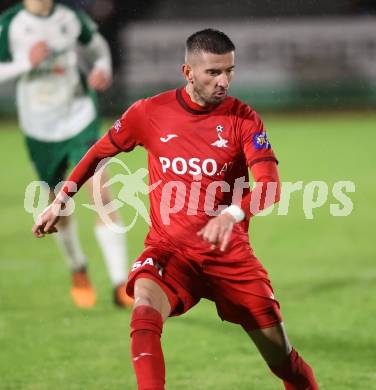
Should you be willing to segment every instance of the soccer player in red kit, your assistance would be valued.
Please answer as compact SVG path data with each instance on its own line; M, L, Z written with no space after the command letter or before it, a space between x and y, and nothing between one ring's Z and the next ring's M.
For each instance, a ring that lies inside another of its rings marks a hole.
M165 383L165 368L160 339L164 322L168 317L183 314L203 298L214 301L221 319L239 324L250 336L273 373L282 379L286 390L312 390L318 388L312 369L290 345L266 270L255 256L249 242L248 227L250 218L259 211L279 200L280 189L276 158L272 150L262 121L253 109L227 94L234 70L234 44L224 33L207 28L190 36L187 41L185 64L181 67L188 85L134 103L104 136L89 151L76 167L68 179L79 187L93 174L98 164L103 158L130 151L139 144L148 151L149 181L153 186L150 197L151 228L146 238L144 251L134 263L128 280L127 293L135 298L131 323L131 352L139 390L163 390ZM67 184L52 205L41 214L33 228L34 234L38 237L54 232L58 213L71 193ZM257 185L251 192L248 183L248 167Z

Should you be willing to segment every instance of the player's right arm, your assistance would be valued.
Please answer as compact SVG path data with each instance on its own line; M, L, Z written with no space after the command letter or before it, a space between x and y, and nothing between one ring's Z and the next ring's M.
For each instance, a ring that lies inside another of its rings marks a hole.
M32 69L32 66L27 56L21 57L17 59L14 59L11 53L9 41L9 23L5 17L1 17L0 20L0 83L15 78Z
M14 79L30 71L36 67L48 57L50 50L45 42L39 41L33 45L29 51L23 56L19 58L12 61L0 62L0 82L3 82Z
M39 238L57 231L56 226L60 213L64 208L67 200L73 196L89 178L93 176L100 162L105 158L114 156L123 151L128 152L134 149L135 146L142 144L141 136L145 127L145 109L144 101L139 101L132 105L101 139L93 145L73 170L53 202L38 216L37 220L32 229L33 234Z
M11 80L20 76L36 67L48 57L49 53L49 49L44 41L36 42L29 50L22 53L20 52L15 56L11 49L9 33L11 23L13 18L16 13L12 12L4 13L0 18L0 82Z
M20 59L16 61L8 62L0 62L0 82L3 82L14 79L31 70L32 68L30 61L26 57Z

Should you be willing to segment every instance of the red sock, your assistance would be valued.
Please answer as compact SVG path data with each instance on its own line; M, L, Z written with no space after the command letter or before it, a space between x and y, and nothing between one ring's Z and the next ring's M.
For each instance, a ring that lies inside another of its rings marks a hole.
M165 370L164 359L160 339L162 331L163 323L162 317L158 311L149 306L143 305L137 307L133 310L131 324L131 354L139 390L164 390L165 378Z
M284 384L286 390L317 390L319 389L312 370L310 366L304 361L293 348L292 351L285 361L281 366L276 367L274 366L270 368L274 374L283 380Z

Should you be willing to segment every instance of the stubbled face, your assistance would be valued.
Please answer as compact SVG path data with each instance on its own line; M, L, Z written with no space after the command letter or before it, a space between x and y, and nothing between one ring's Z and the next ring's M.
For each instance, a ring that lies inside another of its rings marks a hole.
M53 6L53 0L24 0L24 5L27 10L32 13L39 16L47 16L50 12Z
M188 82L188 87L193 94L195 101L202 105L213 104L219 104L226 98L229 86L233 76L234 70L234 51L223 54L215 54L206 52L192 53L188 54L186 62L183 66L183 72Z

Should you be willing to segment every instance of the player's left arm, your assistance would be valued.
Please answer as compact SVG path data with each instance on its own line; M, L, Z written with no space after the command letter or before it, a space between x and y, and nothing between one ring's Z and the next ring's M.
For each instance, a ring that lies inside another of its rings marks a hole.
M97 91L103 91L110 87L112 80L112 72L113 74L111 53L109 45L102 35L98 31L97 26L86 14L80 11L77 14L81 27L81 32L78 38L79 43L84 47L89 57L92 67L88 77L88 83L91 88Z
M107 89L111 86L112 82L112 64L110 50L109 46L105 39L97 32L93 37L88 47L88 50L93 53L94 58L94 62L93 67L89 74L88 79L89 87L97 91L103 91Z
M225 251L230 240L234 224L250 218L260 212L264 209L279 201L280 195L280 183L277 165L276 161L264 160L256 163L249 167L256 185L253 190L243 197L240 205L233 204L223 210L220 215L211 219L198 233L202 238L210 243L213 249L218 245L221 251Z
M222 211L220 215L210 220L198 233L205 240L212 244L213 248L218 245L223 252L226 249L230 240L234 224L250 218L276 202L278 202L280 197L280 183L277 165L278 162L272 149L262 122L258 115L248 107L248 112L241 126L241 141L243 152L255 183L255 187L242 198L240 204L233 204Z

